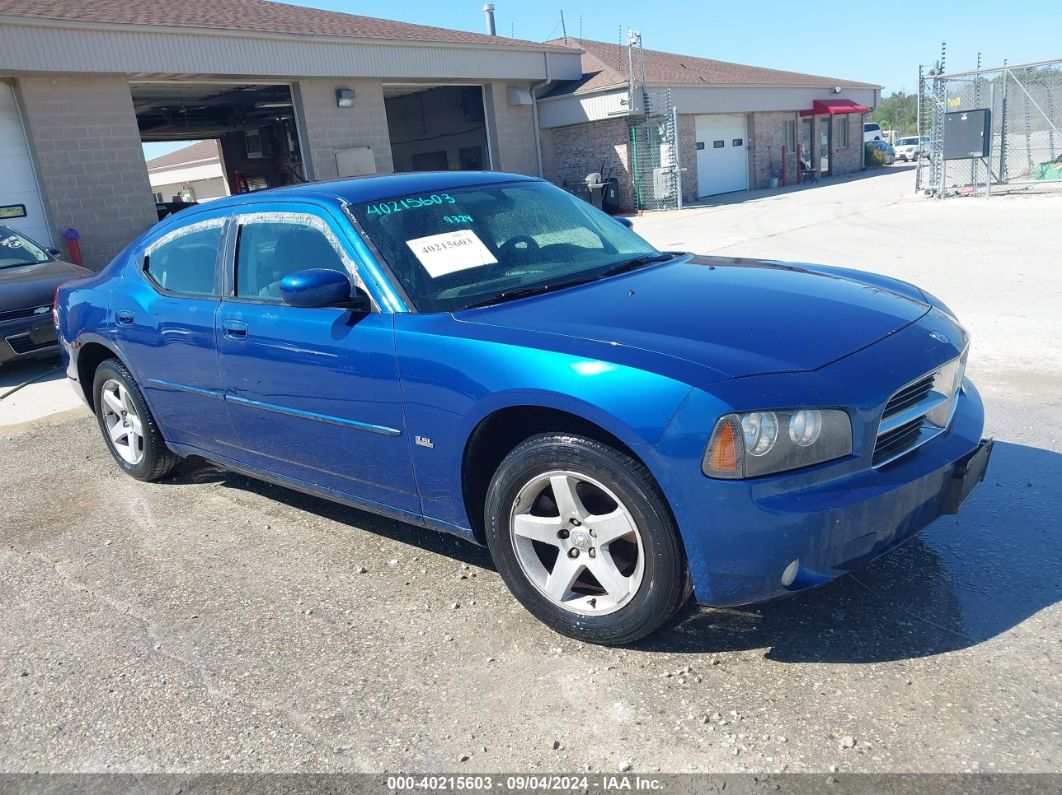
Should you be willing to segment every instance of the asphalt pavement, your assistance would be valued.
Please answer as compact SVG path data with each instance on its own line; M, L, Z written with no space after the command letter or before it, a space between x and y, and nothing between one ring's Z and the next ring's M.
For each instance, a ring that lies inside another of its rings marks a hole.
M958 772L1059 771L1062 766L1062 532L1057 510L1062 479L1062 347L1062 277L1047 241L1062 212L1062 196L927 200L912 195L912 172L898 167L873 177L637 218L636 229L660 247L850 265L917 281L952 305L974 336L970 367L988 405L988 433L998 440L987 480L957 516L942 518L911 542L858 573L796 597L750 608L684 612L674 624L628 650L594 647L560 637L533 619L508 595L485 551L467 543L189 462L162 484L140 484L118 472L87 409L0 414L0 770L125 772L278 771L559 771ZM30 405L70 387L59 379L19 390Z

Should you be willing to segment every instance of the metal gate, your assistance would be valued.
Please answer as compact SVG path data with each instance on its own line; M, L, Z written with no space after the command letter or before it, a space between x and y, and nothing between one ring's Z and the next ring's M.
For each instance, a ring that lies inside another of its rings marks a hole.
M920 159L916 175L916 188L936 197L998 193L1062 191L1062 60L933 75L919 75L919 135L927 140L927 157ZM988 108L991 113L987 158L944 160L944 127L947 114Z
M677 117L672 101L670 90L643 92L643 101L646 111L643 120L633 123L630 128L631 159L635 206L640 210L676 209L681 207L681 196Z

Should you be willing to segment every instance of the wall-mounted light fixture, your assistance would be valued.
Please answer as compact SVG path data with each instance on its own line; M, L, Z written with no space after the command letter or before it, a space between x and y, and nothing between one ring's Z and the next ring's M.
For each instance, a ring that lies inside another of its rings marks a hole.
M337 107L344 108L350 108L354 106L355 100L355 92L353 89L345 88L336 89L336 95Z
M839 95L844 90L840 87L835 87L832 89L832 93L836 95Z

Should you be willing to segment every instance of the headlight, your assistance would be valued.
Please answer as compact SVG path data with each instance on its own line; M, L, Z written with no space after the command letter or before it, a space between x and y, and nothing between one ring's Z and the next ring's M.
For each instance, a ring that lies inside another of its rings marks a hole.
M770 452L776 442L778 434L778 427L777 416L772 412L755 412L742 415L740 420L745 448L748 453L753 456L762 456Z
M801 447L808 447L815 443L821 435L822 423L822 411L811 409L813 410L803 410L795 412L791 415L789 423L789 433L791 441Z
M731 479L750 478L809 466L849 455L852 451L852 434L850 418L845 411L834 409L794 409L725 415L717 422L702 461L702 471L710 477Z
M932 391L938 395L941 401L937 406L925 415L927 420L938 428L944 428L949 424L955 405L955 400L963 380L968 350L960 358L948 363L935 373Z

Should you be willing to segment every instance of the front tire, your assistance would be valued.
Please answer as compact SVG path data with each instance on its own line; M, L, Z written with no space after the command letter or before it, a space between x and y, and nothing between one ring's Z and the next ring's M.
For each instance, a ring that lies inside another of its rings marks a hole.
M135 380L124 365L116 359L109 359L100 364L95 373L93 384L93 398L98 423L106 444L113 457L126 473L138 480L153 481L163 478L172 471L180 459L169 450Z
M515 597L534 615L557 632L587 642L611 645L628 644L649 634L670 618L689 594L686 561L676 528L665 500L646 468L628 455L598 441L576 435L554 432L537 435L515 447L499 465L488 490L485 509L486 539L499 573Z

